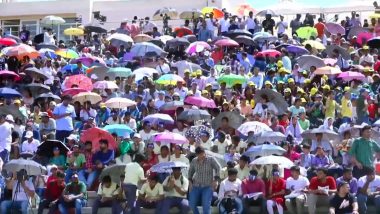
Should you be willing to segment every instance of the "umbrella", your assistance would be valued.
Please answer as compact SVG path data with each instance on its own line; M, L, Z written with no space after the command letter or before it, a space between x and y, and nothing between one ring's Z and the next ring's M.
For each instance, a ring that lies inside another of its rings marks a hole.
M372 37L373 39L373 33L367 32L362 32L357 35L357 40L356 40L359 45L363 45L367 44L367 40L368 42Z
M88 33L93 33L91 32L98 33L107 33L107 30L100 25L95 23L91 23L93 24L86 25L84 28L85 32Z
M156 36L156 39L160 39L158 40L162 41L162 43L166 44L167 42L168 41L173 39L175 38L169 35L163 35L157 38Z
M36 162L32 160L20 159L15 159L11 160L3 166L6 171L15 173L23 169L26 170L28 176L30 176L46 174L46 170L43 166Z
M280 115L288 111L288 104L285 100L283 96L279 93L273 90L269 89L262 89L258 91L257 91L254 97L255 101L258 102L263 98L260 98L264 95L268 97L268 101L274 104L278 110L278 114Z
M244 76L233 74L226 74L221 76L217 79L218 84L219 83L223 83L224 81L227 85L227 86L231 87L237 84L242 84L246 82L246 78Z
M39 52L32 47L28 45L23 44L19 44L19 45L11 47L5 54L5 55L10 56L14 56L18 58L18 59L22 59L26 56L30 58L36 58L40 56Z
M177 119L180 120L191 121L204 120L211 119L211 115L207 112L209 111L193 108L189 109L187 109L182 112L178 117Z
M187 35L182 38L186 38L189 42L196 42L197 41L197 37L194 35Z
M124 124L113 124L111 125L106 125L103 129L112 134L112 133L116 133L117 135L118 136L123 137L127 134L131 134L135 131L128 126Z
M17 43L22 43L22 40L17 36L10 34L5 34L7 35L2 35L3 38L9 38L13 39L17 41Z
M273 10L267 9L265 10L259 11L256 15L256 16L260 16L265 17L267 15L271 15L273 17L278 16Z
M255 134L258 134L265 131L272 131L272 129L267 125L263 123L257 121L253 121L251 122L246 122L242 124L238 127L237 131L246 136L251 132Z
M46 48L42 48L44 49L39 49L38 52L39 52L41 57L45 58L46 56L46 58L55 59L57 58L57 55L56 55L54 50Z
M189 104L203 108L216 108L216 106L214 100L205 98L206 97L189 96L188 95L184 101L185 103Z
M324 58L323 60L325 64L326 65L331 66L335 66L337 62L337 59L328 58Z
M175 85L178 81L183 82L185 82L182 77L179 76L175 74L166 74L164 75L163 75L158 79L155 81L157 84L164 85Z
M281 56L281 52L278 51L273 49L267 49L269 50L265 50L260 52L259 53L265 56L270 57L276 58L280 56Z
M246 155L250 157L254 158L258 156L262 156L277 155L283 155L286 151L286 150L279 146L274 145L270 144L262 144L264 145L253 146L248 149L243 155Z
M91 128L82 132L80 139L81 142L91 141L93 146L92 151L98 151L99 149L100 144L99 143L100 140L104 139L108 141L108 148L112 150L115 149L117 149L117 144L115 140L111 134L106 131L99 128Z
M42 44L44 43L36 45L36 50L47 49L49 49L55 51L59 49L56 45L52 44Z
M342 73L342 72L338 67L324 66L325 67L320 67L315 70L314 73L316 75L334 75Z
M255 9L253 8L248 4L241 4L243 5L239 5L236 9L236 13L240 16L248 16L249 14L249 12L255 12Z
M146 116L143 120L143 122L147 121L151 123L152 124L164 123L165 124L174 124L174 121L171 116L167 114L155 113L157 114L153 114Z
M64 22L66 21L62 18L57 16L49 15L50 16L45 16L41 21L40 19L40 23L44 24L45 25L58 25L66 23Z
M133 39L129 36L125 34L119 33L115 33L111 35L106 39L111 42L112 46L119 47L122 45L126 47L134 43Z
M348 34L348 38L350 38L350 39L355 36L357 36L361 33L364 32L368 32L368 29L358 26L354 26L356 27L351 27L349 32Z
M196 53L201 52L205 49L210 50L211 50L211 46L207 43L202 41L196 41L198 42L194 42L189 45L185 51L187 53L190 55L193 53L198 52Z
M104 78L106 75L106 73L109 69L109 67L105 66L93 66L89 68L86 71L87 74L91 75L93 74L97 76L99 80L100 79L104 79Z
M240 44L245 44L243 45L251 46L255 44L254 39L253 41L252 37L241 35L234 38L234 40Z
M253 35L253 40L257 42L274 41L278 40L276 39L278 38L269 33L265 32L258 32L254 34Z
M138 81L142 79L144 79L142 78L146 76L149 77L153 77L154 72L155 73L157 73L159 72L155 69L147 67L142 67L140 68L139 68L133 71L133 75L135 75L135 80Z
M327 31L331 33L332 34L337 35L338 33L342 35L345 35L345 28L339 24L331 22L325 24Z
M65 82L64 80L64 85L66 89L72 88L73 85L75 85L80 88L84 89L88 91L92 91L93 87L91 79L84 75L80 74L76 75L74 75L66 77Z
M153 40L149 41L148 42L152 43L160 47L161 48L163 48L165 45L165 43L158 38L154 38Z
M296 32L298 37L304 39L311 39L309 38L313 37L315 38L318 34L317 30L315 29L317 28L311 27L303 27L299 28Z
M51 157L54 155L53 152L54 148L57 147L59 148L60 152L60 154L66 156L66 154L70 149L64 144L61 141L57 140L47 140L38 146L37 154L41 156Z
M271 155L269 156L261 157L256 159L249 164L252 165L280 165L285 168L290 168L290 167L294 166L294 163L290 160L288 158L281 156L277 156Z
M307 46L305 45L310 45L311 47L316 49L319 50L324 50L326 47L321 43L317 41L313 40L308 40L302 43L302 45Z
M170 162L165 162L159 163L151 167L150 170L151 172L160 173L170 173L172 170L172 168L185 168L189 167L186 163L179 161L172 162L172 161Z
M324 50L329 57L333 57L333 51L336 50L340 53L342 57L346 60L350 59L350 55L347 50L340 46L336 45L330 45Z
M358 80L363 81L367 79L364 75L358 72L348 71L346 72L344 72L338 75L338 77L342 79L347 82L354 80Z
M23 86L24 90L25 89L31 90L29 91L31 92L33 97L35 97L43 93L47 93L50 92L50 87L46 85L37 83L33 83Z
M293 45L288 45L285 47L287 51L293 53L302 55L307 54L309 54L309 51L308 50L301 46Z
M115 82L111 81L108 81L104 80L102 81L98 81L93 84L93 88L96 89L117 89L119 88Z
M211 135L213 134L213 130L210 128L204 125L198 125L196 126L191 126L185 133L185 137L190 138L198 139L199 141L200 134L205 131L207 131Z
M154 13L153 18L155 20L164 20L162 19L166 16L170 18L170 19L174 19L178 17L178 12L173 8L169 7L166 7L162 8L158 10Z
M64 58L70 59L74 59L79 58L79 57L78 53L73 50L69 49L59 49L58 51L57 49L55 53L60 56Z
M133 37L133 41L137 43L146 42L153 40L153 37L150 36L146 34L139 34Z
M81 57L70 61L71 64L74 65L79 62L80 62L84 65L87 66L91 66L96 62L102 64L104 63L105 64L103 60L101 59L100 59L93 57Z
M185 11L181 12L179 16L182 19L187 19L192 20L190 19L195 19L199 18L202 14L202 12L200 10L196 9L191 9L193 10Z
M316 68L325 66L324 60L316 56L312 55L305 55L298 57L296 60L302 70L303 69L309 70L311 66L315 66Z
M102 97L97 93L91 92L81 92L71 97L73 98L73 102L78 102L82 104L83 105L85 101L90 101L93 105L102 101Z
M227 36L233 39L234 38L238 36L245 36L252 37L253 35L253 34L246 30L237 29L235 30L229 31L227 32Z
M179 46L188 46L190 43L187 39L183 38L175 38L171 40L166 41L168 42L165 44L169 47L175 48Z
M211 13L213 14L213 18L219 19L220 18L224 17L224 12L221 10L215 7L204 7L204 9L203 7L201 11L205 16L205 14L209 14Z
M232 111L234 112L221 112L216 118L212 120L211 124L213 129L218 129L222 123L222 118L227 117L228 119L228 125L233 128L236 129L241 125L244 119L243 115L242 117L238 112Z
M162 132L164 133L160 133L156 135L155 134L154 140L155 142L168 143L179 144L183 144L188 143L188 141L185 136L182 135L177 133L169 132Z
M249 137L247 141L250 142L255 142L256 145L258 145L262 144L266 142L273 143L277 142L284 141L286 140L286 136L280 132L275 132L271 130L272 131L263 131L254 135L251 137Z
M25 120L23 119L26 119L22 112L19 109L19 108L14 105L2 105L1 107L0 105L0 110L1 114L5 114L6 115L10 114L11 115L15 118L13 119L17 119L17 118L23 121Z
M321 128L317 128L304 131L301 135L303 139L307 139L316 140L316 134L323 134L323 138L321 139L328 141L332 140L335 141L339 140L339 135L335 132L331 130L320 127Z
M11 38L0 38L0 46L9 46L16 45L17 43L17 41Z
M2 88L0 88L0 97L8 99L16 98L18 97L22 97L22 95L17 91L13 89L4 87Z
M104 168L99 176L99 180L103 180L101 179L105 176L110 176L112 181L116 183L120 183L120 176L124 176L125 175L125 171L126 165L124 164L113 164L115 165L106 166L108 167Z
M88 90L81 88L71 88L63 90L62 95L66 95L75 96L75 95L80 93L83 92L88 92Z
M193 33L193 32L190 28L186 27L176 27L173 32L176 33L177 38L178 37L182 37L188 35L192 35Z
M76 64L69 64L65 65L65 66L61 68L61 72L64 73L68 72L69 73L73 73L74 71L74 70L78 69L78 65ZM85 71L87 71L88 68L86 66L82 65L82 69Z
M124 77L126 78L132 75L132 70L130 68L122 67L113 67L115 68L110 68L106 74L108 76L113 78L118 77Z
M372 38L367 41L367 45L371 47L372 48L376 48L380 46L380 37L375 37L373 38Z
M183 101L170 101L172 102L167 102L161 106L160 106L159 110L162 111L174 111L179 107L183 107L184 103Z
M40 79L47 80L49 78L44 72L39 69L38 69L35 67L30 67L24 70L25 74L35 79Z
M235 41L231 39L222 39L217 41L216 40L215 45L222 47L230 47L239 46L239 44Z
M165 52L161 49L161 48L156 45L155 45L152 43L145 42L141 42L141 43L134 44L130 52L135 56L139 56L142 57L146 55L146 54L150 52L154 53L158 56Z
M3 78L10 78L14 80L19 80L20 78L20 76L14 72L12 71L5 70L1 70L0 73L0 77Z
M61 101L61 98L60 97L56 95L51 92L47 92L49 93L44 93L39 95L36 99L42 98L46 98L50 99L49 98L53 99L57 102Z
M105 103L108 108L121 109L123 109L132 106L136 105L136 102L135 102L131 100L126 98L116 97L114 98L112 98L106 101Z
M369 124L363 123L360 125L355 125L348 123L344 123L342 124L341 124L338 130L338 133L342 135L344 132L349 131L350 131L351 135L351 137L360 137L360 130L365 126ZM376 124L373 124L373 126L376 126Z
M68 28L64 30L64 35L71 36L79 36L84 35L84 30L79 28Z

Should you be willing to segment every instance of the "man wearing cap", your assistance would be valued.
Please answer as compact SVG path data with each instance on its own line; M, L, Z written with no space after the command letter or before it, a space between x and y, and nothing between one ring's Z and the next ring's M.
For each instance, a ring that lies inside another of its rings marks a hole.
M29 153L33 154L37 152L37 149L40 144L39 140L33 139L33 132L31 131L27 131L25 135L25 137L27 140L22 143L21 149L21 153Z
M131 152L134 154L138 153L143 154L144 152L145 145L144 141L141 140L141 135L139 133L135 133L132 138L133 142L131 146Z
M257 89L261 89L263 86L264 81L264 77L262 73L260 73L260 71L259 67L254 67L253 70L253 74L251 78L248 80L251 81L255 84Z
M61 214L68 214L68 208L72 208L73 206L75 209L75 214L79 214L83 213L81 211L82 207L86 206L87 200L87 192L86 185L81 181L79 181L78 174L74 173L71 178L71 182L67 184L64 190L63 191L62 197L59 202L58 207Z
M369 52L369 46L365 45L364 45L362 49L362 55L359 60L359 64L365 67L369 66L370 68L374 63L374 58Z
M192 66L192 64L187 60L187 56L182 56L182 60L176 62L172 62L171 65L172 67L176 67L178 71L178 75L182 77L184 76L184 74L185 70L189 70L191 72L193 71ZM198 36L199 38L199 35Z
M39 126L39 130L41 135L41 139L45 140L48 139L55 139L56 129L56 121L52 118L50 118L47 112L41 112L40 114L41 118L41 122Z
M165 91L159 91L158 94L158 98L156 99L155 100L154 104L156 109L159 110L161 106L165 104L165 99L164 101L165 95Z
M74 128L73 124L73 120L76 116L75 110L73 106L70 103L72 99L71 96L67 95L62 98L62 103L58 104L54 109L53 114L56 121L56 139L61 141L64 142L66 137L67 137L73 132Z

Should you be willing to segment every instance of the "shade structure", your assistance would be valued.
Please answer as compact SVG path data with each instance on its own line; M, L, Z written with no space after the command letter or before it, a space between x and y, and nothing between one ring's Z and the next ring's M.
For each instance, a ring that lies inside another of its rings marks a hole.
M143 119L144 123L146 121L151 123L154 124L162 123L167 124L173 124L174 122L173 118L169 115L167 114L155 113L157 114L152 114L147 116Z
M289 168L295 165L294 164L291 160L283 156L277 156L271 155L269 156L261 157L256 159L249 164L252 165L272 165L274 164L279 165L285 168Z
M313 40L308 40L302 43L302 45L307 46L305 45L310 45L311 47L316 49L319 50L324 50L326 47L321 43L317 41Z
M15 159L11 160L7 163L3 167L6 171L15 173L23 169L27 171L26 172L28 176L39 175L46 173L46 168L45 168L40 164L32 160L20 159L22 158L18 159Z
M217 40L219 41L215 42L215 45L222 47L235 47L240 45L235 41L231 39L220 39L222 40Z
M60 56L64 58L70 59L74 59L79 58L79 57L78 53L73 50L69 49L59 49L58 51L57 49L55 53Z
M200 10L196 9L191 9L193 10L184 11L180 13L179 17L182 19L194 19L199 18L202 14L202 12Z
M172 74L167 74L163 75L157 80L156 81L157 84L164 85L175 85L178 81L183 82L185 82L182 77L178 76L180 75Z
M113 124L111 125L107 125L104 127L102 128L105 130L112 134L112 133L116 133L118 135L116 136L123 137L127 135L125 134L131 134L135 131L128 126L124 124Z
M153 15L153 19L156 20L163 20L164 17L167 16L171 19L176 19L178 17L178 13L177 10L171 7L165 7L158 9Z
M80 36L84 34L84 30L79 28L68 28L64 30L64 34L70 36Z
M264 131L272 131L272 129L267 125L263 123L257 121L253 121L251 122L246 122L242 124L238 127L237 131L246 136L251 132L254 134L258 134Z
M98 151L100 147L99 141L102 140L107 140L108 142L108 148L112 150L117 148L117 144L115 140L112 135L108 132L102 129L98 128L91 128L82 132L80 139L82 142L91 141L92 143L93 148L92 149L93 152Z
M55 25L64 24L66 21L62 18L57 16L51 15L47 16L45 16L41 21L40 19L40 23L44 24L45 25Z
M91 79L86 76L82 74L77 74L79 75L74 75L66 77L65 82L64 80L64 85L66 89L73 88L73 86L77 86L75 87L80 88L87 90L88 91L92 91L93 87L93 85Z
M246 82L246 78L244 76L233 74L226 74L228 75L223 75L218 78L218 83L223 83L223 82L227 84L227 86L233 86L237 84L242 84Z
M121 109L123 109L132 106L136 105L136 102L133 101L129 99L125 98L115 97L117 98L112 98L106 101L105 103L108 108Z
M221 9L214 7L205 7L203 8L202 8L201 12L204 14L208 14L212 13L214 18L218 18L217 19L224 17L224 13Z
M129 36L125 34L119 33L115 33L111 35L106 39L111 42L112 45L116 47L120 47L122 45L126 46L131 45L134 43L133 39Z

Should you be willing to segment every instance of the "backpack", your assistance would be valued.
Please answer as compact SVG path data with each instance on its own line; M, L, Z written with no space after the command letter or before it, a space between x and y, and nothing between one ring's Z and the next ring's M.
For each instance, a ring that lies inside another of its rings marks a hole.
M234 198L223 198L221 202L223 206L225 209L226 213L231 214L237 214L237 208L236 210L237 205Z

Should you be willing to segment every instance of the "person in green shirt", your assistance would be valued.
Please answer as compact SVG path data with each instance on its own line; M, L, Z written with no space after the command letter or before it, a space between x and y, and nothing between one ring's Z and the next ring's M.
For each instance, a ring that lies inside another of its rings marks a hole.
M81 209L86 205L87 201L87 191L86 186L83 182L79 181L78 174L74 173L71 178L71 182L66 186L63 192L62 197L59 202L58 206L60 213L64 214L68 213L68 209L74 207L75 209L75 213L77 214L81 214Z
M299 121L299 123L302 129L305 130L309 130L310 125L310 121L306 118L306 112L301 112L299 116L300 116Z
M83 180L82 176L84 175L84 170L83 168L85 164L86 160L84 154L80 152L79 145L77 144L76 143L73 147L73 151L70 153L68 153L68 157L66 162L67 164L67 169L65 173L66 173L65 182L68 183L72 175L76 172L81 176L81 180Z
M49 163L49 164L54 165L56 165L60 170L64 170L66 165L66 160L65 155L64 157L61 153L60 155L60 149L58 147L54 147L53 150L53 157L50 158Z
M130 151L131 147L131 142L130 135L128 132L123 138L123 139L119 145L120 156L126 154Z
M366 167L369 168L374 168L374 156L376 153L380 153L380 148L378 144L374 141L371 138L371 126L367 125L368 126L364 126L361 130L361 137L356 139L353 143L349 153L352 158L352 164L354 165L353 172L354 176L357 178L361 177L365 175L365 170L362 169Z

